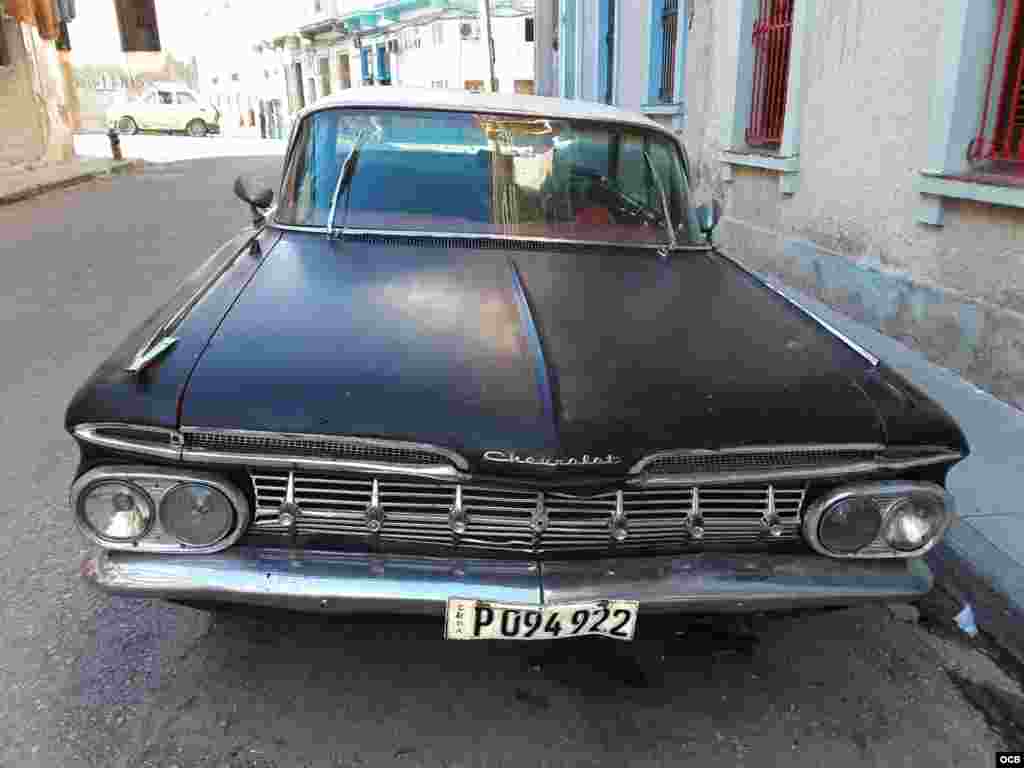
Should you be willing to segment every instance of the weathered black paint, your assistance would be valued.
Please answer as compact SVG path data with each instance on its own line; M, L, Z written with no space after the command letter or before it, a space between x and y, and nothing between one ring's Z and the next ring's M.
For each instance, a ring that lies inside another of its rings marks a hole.
M552 457L615 454L623 463L597 469L559 469L556 473L617 474L654 450L787 443L869 443L943 445L966 451L961 431L941 408L883 365L877 368L735 265L711 252L678 253L663 261L652 251L626 248L518 249L427 246L398 239L333 241L316 233L266 233L262 260L243 255L178 329L179 345L137 379L121 371L151 327L173 310L174 302L152 318L87 383L69 408L68 422L119 421L175 426L174 407L182 395L181 425L383 437L433 443L457 449L486 473L552 473L541 468L479 463L482 452L491 448ZM549 408L537 374L538 362L549 372ZM540 339L531 339L525 320L532 319ZM515 271L520 275L522 294L516 294ZM523 316L523 294L530 314Z
M221 247L181 284L169 301L157 310L125 340L76 392L67 410L66 425L69 430L78 423L109 421L174 428L177 424L177 405L193 367L205 348L209 338L235 299L258 268L281 234L272 230L264 230L258 235L259 249L250 248L256 230L247 228ZM175 346L138 375L124 371L141 346L220 269L227 265L227 269L184 319L174 333L179 340Z

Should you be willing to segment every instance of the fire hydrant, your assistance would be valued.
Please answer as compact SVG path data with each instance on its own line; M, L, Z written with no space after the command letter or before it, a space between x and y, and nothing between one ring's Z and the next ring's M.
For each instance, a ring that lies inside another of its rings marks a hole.
M123 159L120 143L120 136L112 126L107 133L111 148L112 156L115 161L118 161Z

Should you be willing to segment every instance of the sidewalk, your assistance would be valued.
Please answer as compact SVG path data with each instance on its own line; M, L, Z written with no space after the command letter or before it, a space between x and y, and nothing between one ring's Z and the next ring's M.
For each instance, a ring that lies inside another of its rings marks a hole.
M101 158L75 158L68 162L34 168L30 166L19 166L11 168L0 168L0 205L11 203L31 197L53 189L74 184L100 176L128 172L140 165L140 161L134 160L115 161Z
M940 585L958 601L972 604L978 625L1018 659L1024 661L1024 473L1024 413L983 392L949 370L930 364L922 355L896 341L829 309L818 301L783 284L772 275L763 275L774 285L888 363L938 402L957 420L967 437L971 455L951 470L947 484L955 498L959 519L948 531L942 543L927 557Z

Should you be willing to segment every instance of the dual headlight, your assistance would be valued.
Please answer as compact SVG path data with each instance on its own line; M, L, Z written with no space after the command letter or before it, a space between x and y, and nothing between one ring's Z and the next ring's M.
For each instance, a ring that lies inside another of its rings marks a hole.
M153 468L97 468L83 475L72 487L71 501L79 526L85 535L107 548L153 551L174 551L207 552L218 551L234 543L248 524L250 514L247 500L233 485L214 475L197 472L183 472Z
M924 554L939 540L952 519L954 512L952 497L940 486L928 483L911 483L895 482L862 484L840 488L819 500L808 509L803 522L805 538L816 551L834 557L884 558L889 557L912 557Z

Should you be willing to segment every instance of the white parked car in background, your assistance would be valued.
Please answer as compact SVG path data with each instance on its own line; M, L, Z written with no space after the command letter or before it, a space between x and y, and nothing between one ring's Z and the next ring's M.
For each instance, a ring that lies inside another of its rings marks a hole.
M220 112L185 85L177 83L155 83L146 88L139 98L132 101L111 106L106 113L107 125L123 134L134 134L144 130L171 131L184 131L190 135L200 137L212 133L219 133Z

